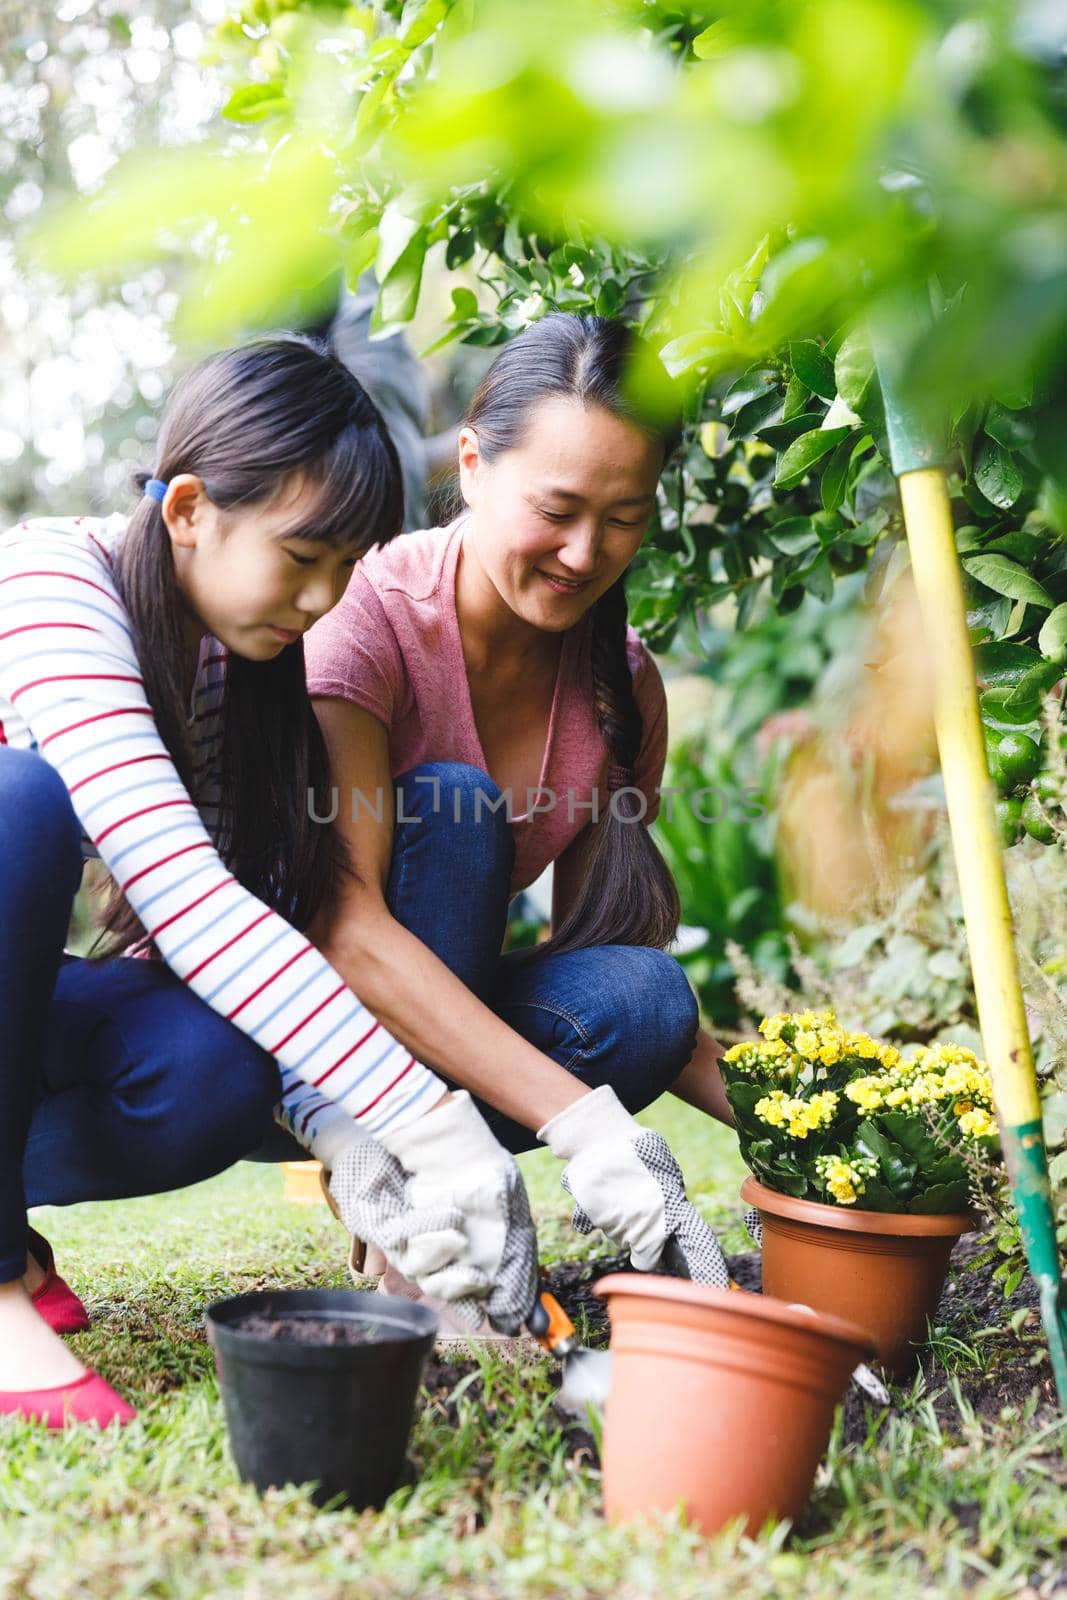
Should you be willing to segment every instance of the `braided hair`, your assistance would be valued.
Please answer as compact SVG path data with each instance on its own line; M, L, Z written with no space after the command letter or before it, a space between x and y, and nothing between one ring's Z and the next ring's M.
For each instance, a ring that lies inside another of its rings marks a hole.
M675 936L680 916L678 892L664 860L642 821L645 800L635 785L635 768L643 737L643 721L634 693L627 653L627 603L623 576L596 601L592 610L590 640L590 690L599 728L608 751L609 809L597 820L585 876L569 914L548 943L537 946L538 955L607 944L625 944L664 948ZM478 433L480 458L488 463L519 443L533 406L550 397L572 398L589 409L600 408L661 438L667 458L680 436L676 418L653 426L638 408L637 397L628 392L628 377L637 359L645 364L656 359L628 325L606 318L554 312L532 324L502 349L474 396L464 422Z

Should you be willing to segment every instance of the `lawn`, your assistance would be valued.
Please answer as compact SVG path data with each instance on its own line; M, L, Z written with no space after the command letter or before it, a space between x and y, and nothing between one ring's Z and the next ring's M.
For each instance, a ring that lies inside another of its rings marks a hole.
M1024 1286L1016 1303L1016 1332L975 1273L954 1272L920 1377L883 1412L853 1397L843 1409L810 1509L797 1530L781 1525L752 1540L730 1532L704 1541L675 1517L641 1529L612 1529L603 1523L595 1454L588 1436L556 1413L547 1369L510 1367L495 1359L433 1369L418 1408L412 1447L420 1477L377 1514L316 1510L297 1487L262 1498L238 1482L228 1455L221 1403L202 1325L203 1307L214 1297L262 1286L344 1285L343 1236L326 1208L286 1204L279 1169L243 1163L209 1184L142 1201L39 1211L33 1220L56 1245L59 1266L86 1299L95 1327L77 1339L77 1349L139 1407L139 1420L119 1436L83 1431L51 1436L5 1418L0 1486L0 1590L5 1600L153 1596L174 1600L236 1595L252 1600L394 1595L692 1597L830 1596L1050 1596L1067 1593L1064 1565L1065 1442ZM674 1143L693 1191L732 1252L750 1252L736 1195L742 1169L730 1135L669 1099L647 1115ZM603 1254L603 1242L572 1235L554 1160L542 1151L523 1159L548 1263Z

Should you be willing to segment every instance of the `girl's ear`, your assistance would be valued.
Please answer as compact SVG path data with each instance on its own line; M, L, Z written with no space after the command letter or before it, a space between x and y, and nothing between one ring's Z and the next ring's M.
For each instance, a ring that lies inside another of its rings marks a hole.
M463 427L458 436L458 463L460 491L467 506L472 508L476 503L481 464L480 460L478 436L472 427Z
M212 505L207 496L203 480L193 474L183 473L170 479L161 507L164 523L173 545L184 548L194 548L204 528L207 514Z

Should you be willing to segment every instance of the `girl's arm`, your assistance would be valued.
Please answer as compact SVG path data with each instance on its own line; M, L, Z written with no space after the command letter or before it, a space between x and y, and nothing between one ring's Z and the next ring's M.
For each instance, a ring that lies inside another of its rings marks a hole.
M308 931L333 967L351 982L380 1019L414 1053L506 1115L534 1130L589 1091L580 1081L521 1037L470 992L442 961L392 916L385 899L394 833L394 802L386 731L375 716L347 701L333 698L313 701L327 743L332 779L340 794L337 823L349 849L355 874L347 878L328 920ZM379 824L368 805L356 806L357 820L351 820L353 790L375 800L383 795L383 821Z
M417 1119L445 1093L443 1083L392 1036L306 938L240 885L223 863L158 734L145 693L125 607L112 580L108 556L85 529L39 523L11 530L0 542L0 694L21 714L36 749L62 774L81 825L170 967L204 1001L277 1059L299 1133L325 1161L351 1134L353 1117L372 1135Z

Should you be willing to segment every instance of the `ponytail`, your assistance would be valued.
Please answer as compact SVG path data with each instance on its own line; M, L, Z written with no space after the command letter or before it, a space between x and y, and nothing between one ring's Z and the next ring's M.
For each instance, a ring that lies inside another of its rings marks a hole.
M596 823L587 869L574 904L551 940L534 948L538 955L608 944L637 945L663 949L675 938L680 918L680 902L672 875L641 818L643 806L636 788L635 768L643 733L642 717L634 695L626 647L627 613L624 580L621 576L597 601L592 612L591 657L593 700L599 727L609 753L608 779L609 807Z

